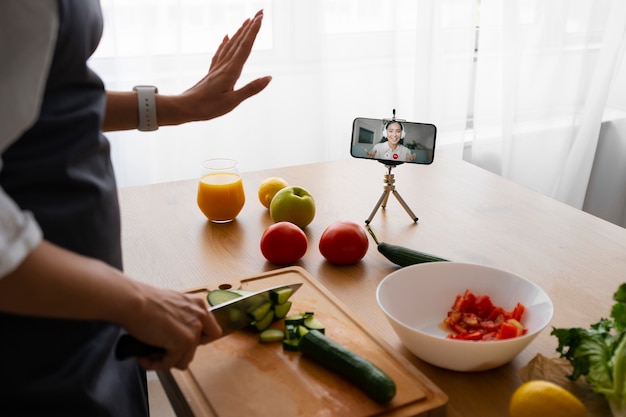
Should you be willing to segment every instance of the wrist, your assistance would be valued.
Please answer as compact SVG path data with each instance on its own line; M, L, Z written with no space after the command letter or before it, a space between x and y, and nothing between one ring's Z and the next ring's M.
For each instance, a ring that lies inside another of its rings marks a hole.
M160 126L172 126L184 124L196 120L189 112L191 106L185 104L185 100L179 95L159 95L156 96L157 117Z

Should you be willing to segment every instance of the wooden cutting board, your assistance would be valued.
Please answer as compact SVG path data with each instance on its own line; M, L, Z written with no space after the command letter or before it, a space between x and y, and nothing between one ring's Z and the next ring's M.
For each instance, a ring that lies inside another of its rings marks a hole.
M178 414L200 417L285 416L295 417L366 416L445 416L446 395L424 376L407 360L398 354L386 343L369 332L344 306L302 267L291 267L268 272L233 283L224 284L219 287L258 290L277 285L303 282L302 287L291 297L292 305L290 312L313 311L326 328L326 335L330 338L374 363L391 377L397 385L397 394L391 402L382 405L375 402L346 380L296 352L284 351L281 343L259 344L257 331L239 331L197 349L194 359L186 371L159 372L159 376ZM186 292L206 295L211 288L198 288ZM282 327L282 320L272 327Z

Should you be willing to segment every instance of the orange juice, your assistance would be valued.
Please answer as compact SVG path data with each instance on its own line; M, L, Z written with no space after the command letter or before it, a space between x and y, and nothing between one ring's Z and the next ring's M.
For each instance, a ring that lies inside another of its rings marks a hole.
M243 207L245 202L245 198L242 180L239 174L224 172L207 174L202 177L199 183L197 198L198 206L208 219L214 222L227 222L233 220L239 213Z

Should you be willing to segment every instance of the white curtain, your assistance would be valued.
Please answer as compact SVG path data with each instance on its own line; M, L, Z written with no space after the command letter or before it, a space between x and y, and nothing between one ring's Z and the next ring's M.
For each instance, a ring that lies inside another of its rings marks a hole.
M582 208L596 149L600 128L607 105L608 96L624 50L626 31L626 3L622 0L561 0L557 1L531 0L482 0L477 59L476 92L474 106L474 132L471 161L476 164L578 208Z
M213 52L225 34L232 34L246 18L262 8L265 16L262 28L240 83L268 74L274 77L267 89L225 116L210 121L160 129L152 134L133 131L109 134L119 186L126 186L195 177L199 175L199 163L208 157L224 156L237 158L243 171L337 159L349 158L352 122L355 117L386 118L396 109L398 118L435 123L439 129L438 144L455 143L461 156L473 66L476 3L468 0L400 0L391 2L379 0L327 0L321 1L255 0L102 0L105 17L105 30L101 44L91 63L111 90L128 90L137 84L155 84L161 94L175 94L193 85L207 70ZM373 165L373 161L363 161L364 170Z
M162 94L175 94L193 85L206 71L213 51L225 34L232 34L244 19L262 8L265 12L263 27L240 83L268 74L274 78L268 88L225 116L209 121L159 129L156 133L125 132L109 134L119 185L124 186L198 177L200 161L209 157L226 156L239 159L243 171L349 157L352 121L356 117L386 118L396 109L398 118L438 125L437 147L447 146L478 165L578 207L582 205L601 120L611 83L624 47L625 2L621 0L326 0L315 1L267 0L101 0L105 14L105 33L92 64L110 89L128 90L137 84L156 84Z

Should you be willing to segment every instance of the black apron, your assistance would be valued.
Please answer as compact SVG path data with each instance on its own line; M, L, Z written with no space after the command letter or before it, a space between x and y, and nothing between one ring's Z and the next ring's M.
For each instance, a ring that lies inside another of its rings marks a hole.
M4 167L0 173L0 184L22 209L32 212L42 229L46 240L81 254L103 260L118 269L122 269L119 208L108 140L100 133L106 98L102 81L86 66L86 61L96 48L102 33L102 17L99 2L95 0L59 0L59 33L45 91L41 112L35 125L2 154ZM133 360L117 361L112 353L121 328L110 323L36 318L0 313L0 417L17 416L148 416L146 375Z

